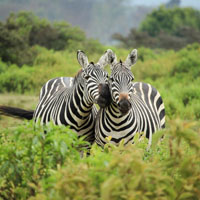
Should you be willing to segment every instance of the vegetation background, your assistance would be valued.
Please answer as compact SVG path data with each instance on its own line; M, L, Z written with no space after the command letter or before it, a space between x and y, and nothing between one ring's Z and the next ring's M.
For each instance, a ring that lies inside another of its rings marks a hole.
M200 71L200 11L190 8L173 7L171 3L176 1L170 1L167 7L162 6L149 13L137 28L133 27L126 36L117 31L112 37L119 42L114 46L103 45L97 40L88 38L83 30L64 21L49 21L30 12L23 11L10 14L5 20L0 22L0 104L14 106L33 110L37 104L40 89L45 82L51 78L62 76L75 76L80 67L76 59L77 48L85 51L90 60L97 61L104 51L109 48L113 49L119 58L124 59L133 48L138 48L139 59L133 70L135 81L143 81L151 84L159 90L164 101L166 109L166 130L156 133L153 138L153 144L150 151L146 151L147 142L144 137L140 143L135 136L135 144L124 147L122 142L118 148L109 144L103 149L95 145L91 147L90 156L86 156L86 150L82 147L86 144L82 139L78 139L76 135L66 127L55 127L51 124L48 128L48 134L44 135L41 127L34 127L33 122L25 122L0 116L0 199L104 199L138 199L142 200L155 199L183 199L200 200ZM69 1L69 9L73 3L74 7L78 1ZM162 134L166 135L163 141L159 141ZM4 1L0 1L0 5L9 5ZM104 9L102 2L98 1L100 8ZM118 7L127 5L115 2ZM26 5L25 1L21 0L21 4L16 5ZM105 27L112 27L113 24L106 24ZM40 5L38 0L34 5ZM117 10L113 9L112 11L118 14ZM54 16L59 11L55 11Z

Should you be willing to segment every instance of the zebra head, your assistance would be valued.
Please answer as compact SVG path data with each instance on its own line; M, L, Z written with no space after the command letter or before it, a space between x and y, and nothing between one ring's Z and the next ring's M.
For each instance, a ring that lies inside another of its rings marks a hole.
M134 80L134 77L131 71L131 66L135 64L137 59L137 51L135 48L128 56L125 61L126 62L119 61L121 62L117 62L116 55L115 58L111 64L111 74L109 83L112 100L117 106L122 114L122 115L127 114L131 107L131 103L130 101L133 91L133 85L132 81Z
M93 103L97 103L101 107L105 107L109 105L111 101L111 98L108 83L108 74L105 70L104 72L104 68L109 62L110 64L110 59L112 59L113 51L108 49L95 65L93 62L89 63L87 57L84 52L79 50L77 53L77 58L79 63L82 67L82 76L84 80L84 84L85 90L87 94L89 102Z

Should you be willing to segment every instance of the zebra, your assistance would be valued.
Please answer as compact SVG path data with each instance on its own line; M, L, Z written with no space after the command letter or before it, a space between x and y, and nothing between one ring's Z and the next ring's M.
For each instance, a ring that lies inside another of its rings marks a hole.
M111 73L109 81L109 85L112 101L108 107L102 108L98 111L95 128L95 142L99 145L103 147L108 141L109 136L110 138L109 142L117 146L123 138L125 146L128 142L133 142L133 139L136 133L144 133L148 139L148 149L151 145L152 141L152 134L161 129L165 128L165 109L163 101L158 91L154 87L149 84L141 82L131 82L134 80L134 76L131 71L131 66L135 64L137 59L137 51L135 48L128 56L124 62L121 61L117 62L117 58L113 52L110 66L111 64Z
M77 53L77 59L82 68L77 74L74 78L68 77L61 77L52 79L48 81L44 85L41 89L39 99L39 103L34 111L29 111L18 108L7 107L5 106L0 106L0 114L8 115L13 116L25 118L29 120L33 118L36 124L43 126L47 124L51 121L56 125L69 125L71 129L77 133L79 137L84 136L86 141L93 142L94 138L95 118L97 113L97 109L94 103L98 103L100 107L104 107L108 105L111 99L109 91L108 82L108 73L104 70L104 66L108 64L111 50L108 49L95 65L92 61L89 63L87 57L84 52L79 50Z

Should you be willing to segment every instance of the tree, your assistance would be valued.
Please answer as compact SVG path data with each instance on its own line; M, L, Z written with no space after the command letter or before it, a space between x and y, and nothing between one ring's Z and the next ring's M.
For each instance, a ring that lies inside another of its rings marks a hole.
M179 28L183 26L186 26L194 28L198 30L200 30L200 11L190 8L177 8L167 9L163 6L158 9L153 11L152 13L148 15L144 21L142 23L139 30L148 32L151 36L155 36L160 33L161 30L173 35L177 30Z
M149 14L143 22L138 30L132 28L127 36L123 36L119 34L113 35L113 39L117 40L121 42L123 46L130 48L131 47L137 47L144 46L154 48L158 48L173 49L177 50L189 44L196 42L200 42L200 11L195 10L191 8L178 8L166 9L165 7L161 7Z
M38 45L45 47L49 49L59 50L63 50L67 48L73 41L73 44L82 43L87 40L84 32L80 29L76 27L73 27L69 24L65 22L59 22L51 23L45 19L41 19L30 12L20 12L16 14L12 13L7 19L5 23L0 22L0 57L3 61L8 62L14 63L20 66L24 64L29 64L30 66L33 62L37 52L31 47Z

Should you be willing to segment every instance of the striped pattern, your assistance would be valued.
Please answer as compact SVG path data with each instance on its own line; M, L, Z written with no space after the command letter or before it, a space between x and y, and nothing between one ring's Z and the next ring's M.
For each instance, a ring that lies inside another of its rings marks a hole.
M123 138L126 144L133 141L135 134L143 132L149 140L149 146L151 145L152 139L152 134L161 129L165 127L165 110L163 102L161 97L158 91L154 87L149 84L138 82L133 83L132 81L134 77L131 71L131 66L136 62L137 56L137 51L133 50L124 63L120 62L118 63L115 61L111 66L110 89L112 98L112 102L109 106L105 108L101 108L98 113L95 130L95 139L96 143L102 146L107 143L107 137L111 136L111 143L118 145Z
M61 77L49 80L42 88L40 92L39 102L35 111L31 110L25 110L20 108L5 106L0 106L0 115L4 115L24 119L30 120L34 118L35 122L43 126L47 124L51 121L56 125L69 125L71 129L77 132L78 136L85 136L85 140L86 140L92 143L94 141L95 117L96 119L97 110L94 104L95 102L101 107L105 107L110 104L111 100L108 83L108 73L104 69L105 65L111 62L113 53L112 51L108 49L99 60L96 64L88 62L88 59L84 52L79 50L77 53L77 59L82 68L77 74L75 78L67 77Z
M51 121L56 125L69 125L71 129L77 132L78 136L85 136L85 140L92 142L94 141L94 133L95 121L97 110L94 104L98 102L99 98L102 96L100 88L109 83L108 82L108 73L103 70L103 68L107 63L108 51L102 56L97 64L92 63L88 64L88 59L82 51L79 51L77 56L80 64L83 68L78 73L75 78L65 77L61 77L49 80L42 88L40 94L40 99L34 114L35 121L36 123L40 122L41 125L47 124Z
M63 77L53 79L48 81L42 88L40 94L40 100L34 113L35 122L37 123L39 121L41 125L46 124L51 121L56 125L66 125L64 126L70 125L70 128L77 132L79 136L85 135L87 141L93 141L94 139L93 134L94 136L94 119L96 115L97 111L96 107L94 106L92 101L90 102L84 94L84 83L81 77L81 72L75 79L71 78Z

